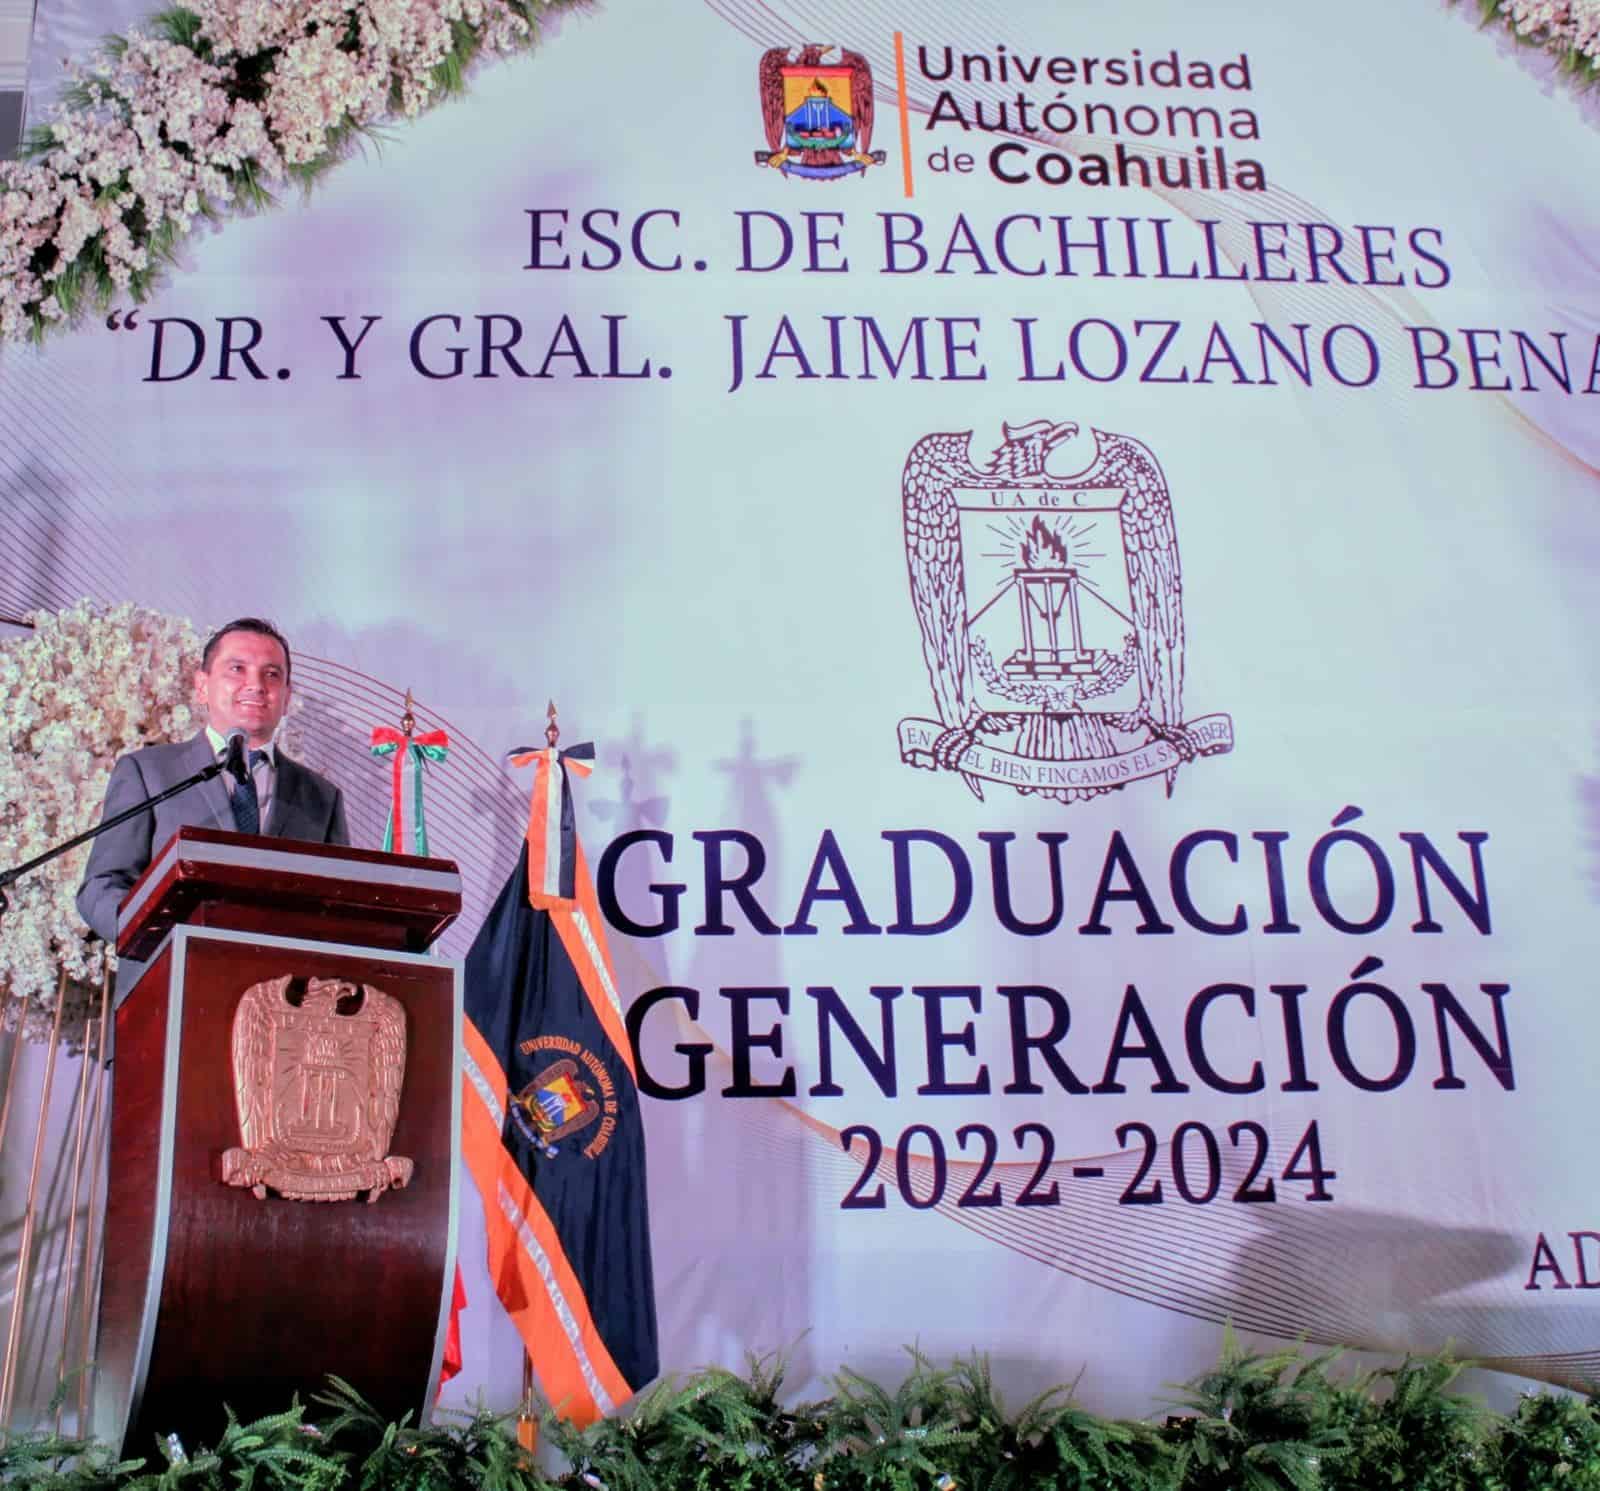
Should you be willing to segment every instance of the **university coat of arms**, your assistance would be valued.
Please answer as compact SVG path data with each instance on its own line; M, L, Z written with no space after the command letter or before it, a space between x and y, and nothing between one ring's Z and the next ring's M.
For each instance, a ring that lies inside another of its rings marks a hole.
M583 1079L576 1061L563 1057L543 1070L519 1093L510 1099L510 1115L518 1130L548 1158L559 1154L558 1142L586 1128L600 1118L602 1110L593 1085Z
M1004 440L982 467L970 458L971 432L928 434L911 449L902 477L904 537L911 594L938 719L902 719L899 729L901 760L920 767L958 772L980 799L987 780L1066 803L1088 799L1160 775L1170 796L1180 763L1233 748L1232 722L1225 714L1183 720L1184 629L1181 575L1168 486L1154 454L1136 439L1094 430L1095 457L1086 469L1066 480L1045 471L1050 451L1078 434L1077 424L1044 420L1003 428Z
M825 180L863 172L871 165L885 163L885 151L871 151L874 110L873 80L869 64L861 54L841 48L836 63L823 61L833 47L808 43L794 56L785 48L772 48L763 55L759 67L759 92L768 150L755 152L755 164L775 168L790 176Z
M269 1188L287 1199L323 1201L349 1200L365 1190L372 1203L387 1189L404 1187L412 1177L412 1160L387 1154L397 1117L406 1061L406 1012L397 1000L373 986L312 977L298 994L292 975L254 984L241 997L232 1022L232 1056L235 1094L242 1144L221 1154L221 1179L229 1185L248 1186L263 1200Z

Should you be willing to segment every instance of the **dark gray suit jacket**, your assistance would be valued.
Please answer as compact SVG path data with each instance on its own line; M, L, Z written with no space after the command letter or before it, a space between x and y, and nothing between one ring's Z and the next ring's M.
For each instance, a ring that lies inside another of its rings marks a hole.
M105 940L116 943L118 905L176 829L187 826L235 830L229 797L229 779L225 775L194 786L94 840L76 904L85 921ZM341 792L333 783L278 751L270 819L264 830L273 836L344 845L349 843ZM205 731L183 743L152 745L120 757L114 766L106 793L101 821L197 772L215 758ZM132 984L125 967L118 975L119 992L125 992Z

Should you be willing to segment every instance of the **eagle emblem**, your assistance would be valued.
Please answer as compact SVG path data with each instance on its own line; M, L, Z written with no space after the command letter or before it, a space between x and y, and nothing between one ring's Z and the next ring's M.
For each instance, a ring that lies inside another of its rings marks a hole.
M875 107L871 68L862 54L840 48L836 63L823 61L833 46L808 44L795 55L783 47L767 50L759 63L759 91L768 149L755 152L755 164L780 170L786 175L826 180L863 172L871 165L885 163L885 152L870 150Z
M1181 764L1233 749L1232 721L1223 713L1183 720L1185 638L1182 583L1170 495L1160 464L1144 443L1093 429L1094 459L1068 480L1046 471L1050 451L1079 434L1076 423L1042 420L1003 428L1003 442L981 467L971 460L971 432L929 434L910 450L902 475L904 537L910 590L938 718L900 721L900 757L909 765L957 772L980 800L987 780L1065 803L1106 795L1140 779L1162 776L1170 797Z
M240 997L232 1025L232 1066L242 1145L220 1156L220 1178L227 1184L249 1188L262 1200L270 1189L288 1200L343 1201L366 1191L372 1203L387 1189L405 1187L413 1173L412 1160L387 1154L397 1118L406 1062L406 1013L398 1000L376 988L331 978L298 979L289 975L255 984Z
M593 1086L582 1078L576 1061L563 1057L545 1068L522 1091L511 1098L509 1106L512 1122L528 1141L548 1158L559 1154L558 1141L593 1124L601 1115L601 1106Z

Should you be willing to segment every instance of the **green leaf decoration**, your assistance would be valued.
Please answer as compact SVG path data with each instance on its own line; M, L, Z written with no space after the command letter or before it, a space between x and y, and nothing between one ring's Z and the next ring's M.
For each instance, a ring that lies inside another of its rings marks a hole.
M894 1387L844 1367L832 1377L830 1397L785 1406L786 1355L750 1356L742 1374L719 1367L659 1379L617 1417L578 1430L547 1402L540 1404L541 1450L532 1457L519 1445L511 1418L483 1411L445 1414L431 1426L387 1422L350 1382L334 1377L305 1405L243 1423L232 1412L214 1446L157 1441L143 1459L119 1461L101 1444L43 1433L0 1437L0 1485L20 1491L1392 1491L1600 1491L1600 1415L1593 1400L1546 1392L1527 1396L1505 1417L1454 1389L1465 1364L1446 1352L1359 1374L1340 1374L1338 1354L1248 1350L1229 1329L1217 1364L1176 1389L1176 1413L1160 1424L1102 1418L1076 1400L1077 1383L1052 1387L1012 1412L996 1390L990 1360L975 1352L943 1367L909 1347L909 1373Z

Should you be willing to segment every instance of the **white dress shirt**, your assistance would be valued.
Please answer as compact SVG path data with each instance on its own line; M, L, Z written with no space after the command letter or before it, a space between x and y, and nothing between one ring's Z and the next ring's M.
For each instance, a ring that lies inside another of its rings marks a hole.
M262 752L264 758L255 762L251 769L257 794L260 832L269 833L270 817L273 800L276 775L275 741L263 747L246 746L246 758L248 762L251 752ZM225 755L227 742L225 737L208 725L206 733L215 754L220 759ZM230 778L230 797L233 789Z

